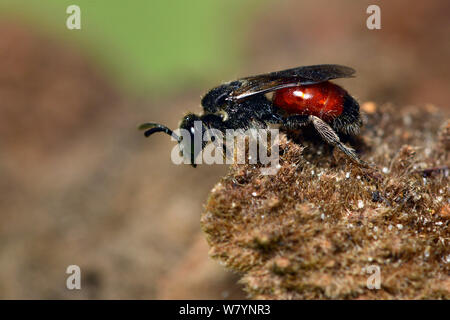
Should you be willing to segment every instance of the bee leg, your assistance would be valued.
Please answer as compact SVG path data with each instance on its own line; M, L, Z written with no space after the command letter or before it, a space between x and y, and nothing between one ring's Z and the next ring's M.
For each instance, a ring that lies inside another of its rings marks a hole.
M333 129L329 125L319 118L315 116L309 115L294 115L286 118L283 123L283 127L287 129L292 130L298 129L309 124L313 124L315 128L323 140L324 140L329 144L337 147L353 160L360 163L360 161L354 151L354 150L346 146L342 143L337 135Z
M226 128L227 129L229 129L225 120L224 122L223 119L221 115L215 114L205 114L200 117L202 122L207 128L212 129L216 129L220 131L225 135ZM212 143L218 148L222 148L224 154L227 158L231 156L230 151L226 148L226 144L222 142L221 146L219 141L217 141L213 140ZM205 142L206 146L207 142Z
M309 116L305 115L293 115L284 119L282 125L285 128L289 130L294 130L298 129L303 126L308 125L311 121Z
M332 128L325 122L319 118L313 115L309 116L309 120L314 126L317 131L322 138L329 144L337 147L343 152L352 160L360 165L367 166L367 163L359 159L355 152L352 148L348 147L341 142L338 136Z

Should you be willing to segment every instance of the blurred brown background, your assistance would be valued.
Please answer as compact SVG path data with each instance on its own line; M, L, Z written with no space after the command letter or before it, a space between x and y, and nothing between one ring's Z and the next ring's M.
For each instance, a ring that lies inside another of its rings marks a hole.
M1 5L0 28L0 154L0 298L120 298L124 299L193 298L245 298L236 282L239 276L230 274L208 257L208 248L199 227L199 216L209 191L226 171L225 166L201 166L196 169L171 164L170 155L173 144L167 136L155 136L147 140L136 129L137 124L152 120L175 127L185 111L199 111L200 96L210 88L225 80L302 65L329 63L349 65L357 70L357 79L339 81L360 101L390 102L396 105L432 105L449 110L450 1L304 1L232 1L226 12L220 4L203 7L202 18L186 14L174 29L170 43L175 42L179 36L185 51L158 43L157 39L148 36L149 29L136 29L133 34L138 44L144 41L147 49L129 46L126 33L117 39L125 48L119 60L110 59L108 64L102 64L102 57L114 55L114 37L96 43L95 36L107 35L106 29L102 31L102 21L109 21L108 8L103 0L94 2L106 17L86 27L89 41L84 42L83 28L74 39L65 28L65 8L61 9L61 21L53 25L39 21L54 9L43 7L19 8L27 5L22 1L8 13L9 1ZM198 44L182 42L182 30L191 23L212 34L198 34L199 45L205 55L197 59L190 47ZM82 290L66 290L66 268L74 263L82 269ZM372 3L381 7L381 30L368 30L366 9ZM142 51L154 65L137 64L132 51ZM173 14L173 7L155 3L165 20ZM174 60L161 60L165 50L175 51ZM144 76L132 73L125 75L123 71L134 68L146 71ZM117 28L131 26L119 19L114 21ZM199 24L214 21L218 16L217 26ZM170 70L177 58L184 63ZM151 50L162 50L159 56L151 56ZM120 17L120 9L113 17Z

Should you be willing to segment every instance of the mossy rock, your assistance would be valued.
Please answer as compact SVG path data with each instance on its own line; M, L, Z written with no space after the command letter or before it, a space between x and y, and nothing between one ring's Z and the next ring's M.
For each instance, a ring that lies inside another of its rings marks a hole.
M280 136L281 167L275 175L262 176L259 165L232 165L228 173L212 190L201 218L201 223L211 249L209 254L228 268L242 275L241 281L250 298L285 299L450 299L449 197L448 174L450 142L450 121L433 107L399 109L389 105L378 107L370 104L365 115L365 124L359 138L346 141L358 150L362 159L373 164L373 168L361 168L350 162L339 152L309 137L307 132L300 135ZM379 266L381 278L379 289L368 289L369 266Z

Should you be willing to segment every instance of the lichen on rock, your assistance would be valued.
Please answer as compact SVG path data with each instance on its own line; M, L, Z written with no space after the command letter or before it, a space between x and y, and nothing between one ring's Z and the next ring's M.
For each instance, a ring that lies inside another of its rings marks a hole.
M276 174L263 176L258 165L232 165L228 173L212 190L201 218L202 227L210 246L210 255L221 262L225 267L241 274L241 282L250 298L277 299L450 299L449 198L448 173L450 142L450 121L445 121L447 116L432 106L420 108L398 108L389 105L381 106L363 105L365 124L359 137L345 141L357 149L364 161L374 164L373 168L361 168L350 162L337 150L333 150L308 132L280 134L280 168ZM380 289L368 289L369 266L380 267Z

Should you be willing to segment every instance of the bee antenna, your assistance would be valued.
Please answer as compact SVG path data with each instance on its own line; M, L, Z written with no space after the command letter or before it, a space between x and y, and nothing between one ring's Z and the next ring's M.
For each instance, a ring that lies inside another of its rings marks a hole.
M144 133L145 136L148 137L153 134L157 132L163 132L171 136L179 142L180 142L180 137L173 132L172 130L165 126L157 123L144 123L137 128L140 130L146 130Z

